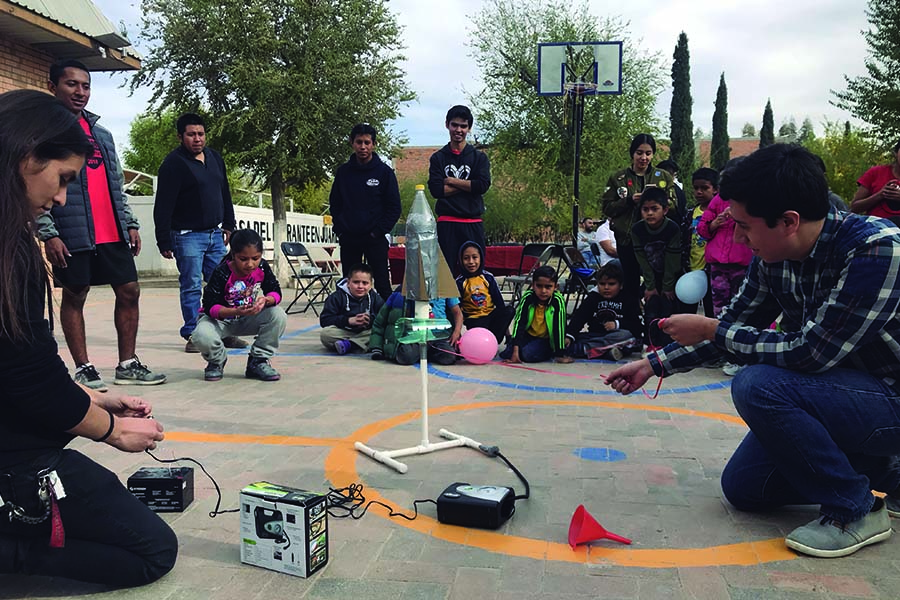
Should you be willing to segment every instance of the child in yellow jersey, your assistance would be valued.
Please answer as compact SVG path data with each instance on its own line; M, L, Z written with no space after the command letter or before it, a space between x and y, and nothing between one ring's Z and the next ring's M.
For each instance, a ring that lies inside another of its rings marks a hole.
M557 363L571 363L575 359L564 354L567 341L565 333L567 316L565 301L557 286L558 275L553 268L545 265L536 269L532 276L532 288L523 294L517 308L512 328L512 342L501 355L505 362L515 363L524 362L540 362L549 360L552 356Z
M692 178L693 194L697 204L693 210L691 228L690 263L690 271L701 270L705 271L707 278L707 292L703 300L703 304L705 316L710 317L714 316L711 292L711 287L709 283L709 270L705 258L706 247L708 240L700 235L698 231L698 225L703 214L708 207L712 199L718 192L719 173L715 170L707 167L702 167L693 173Z
M499 343L508 336L507 331L513 315L513 308L506 305L494 276L483 269L483 250L474 240L463 244L459 252L462 274L456 280L460 296L460 308L464 317L464 324L467 329L479 327L488 329L493 333Z

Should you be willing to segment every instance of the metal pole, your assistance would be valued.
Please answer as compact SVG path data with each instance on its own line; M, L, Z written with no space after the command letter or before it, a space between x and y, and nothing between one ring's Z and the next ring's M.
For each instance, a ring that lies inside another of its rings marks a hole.
M574 105L574 128L575 142L574 165L574 197L572 219L573 232L572 237L572 246L577 248L577 238L579 230L580 175L581 145L581 138L583 126L583 109L584 105L583 90L579 89L574 91L573 95Z

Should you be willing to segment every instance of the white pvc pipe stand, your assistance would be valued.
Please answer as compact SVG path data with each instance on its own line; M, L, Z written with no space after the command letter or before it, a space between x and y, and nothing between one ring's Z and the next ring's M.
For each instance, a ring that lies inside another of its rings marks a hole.
M400 457L423 454L454 447L467 446L480 451L480 443L470 438L453 433L444 429L439 430L439 435L449 440L445 442L431 443L428 438L428 381L427 358L427 342L422 342L420 346L421 406L421 441L419 445L407 448L385 451L376 450L360 442L355 442L354 446L356 450L394 469L403 475L408 469L407 465L393 459ZM415 301L416 318L423 319L429 318L429 302Z

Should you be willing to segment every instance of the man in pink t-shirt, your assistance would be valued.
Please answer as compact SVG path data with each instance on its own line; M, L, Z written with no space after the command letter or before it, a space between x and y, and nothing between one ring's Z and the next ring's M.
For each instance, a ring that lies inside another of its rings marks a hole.
M99 116L84 110L90 98L91 77L85 65L75 60L65 60L50 66L48 90L78 118L84 131L94 147L94 154L88 158L77 180L69 184L65 206L57 206L37 219L39 239L44 242L47 257L52 265L55 283L62 288L60 320L69 350L75 362L74 380L97 391L106 391L106 384L88 358L83 308L91 285L111 285L116 296L114 319L117 332L119 362L115 370L115 383L122 385L156 385L166 381L165 375L153 372L140 362L135 353L139 314L139 288L134 260L141 248L139 225L126 201L122 174L111 133L97 123Z

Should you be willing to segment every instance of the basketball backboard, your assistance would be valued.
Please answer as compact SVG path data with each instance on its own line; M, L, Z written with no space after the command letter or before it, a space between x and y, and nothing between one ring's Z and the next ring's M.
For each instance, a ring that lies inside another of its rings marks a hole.
M622 41L613 42L555 42L538 44L538 80L537 91L539 95L552 96L564 95L566 83L583 83L594 84L596 88L584 92L584 94L622 94Z

